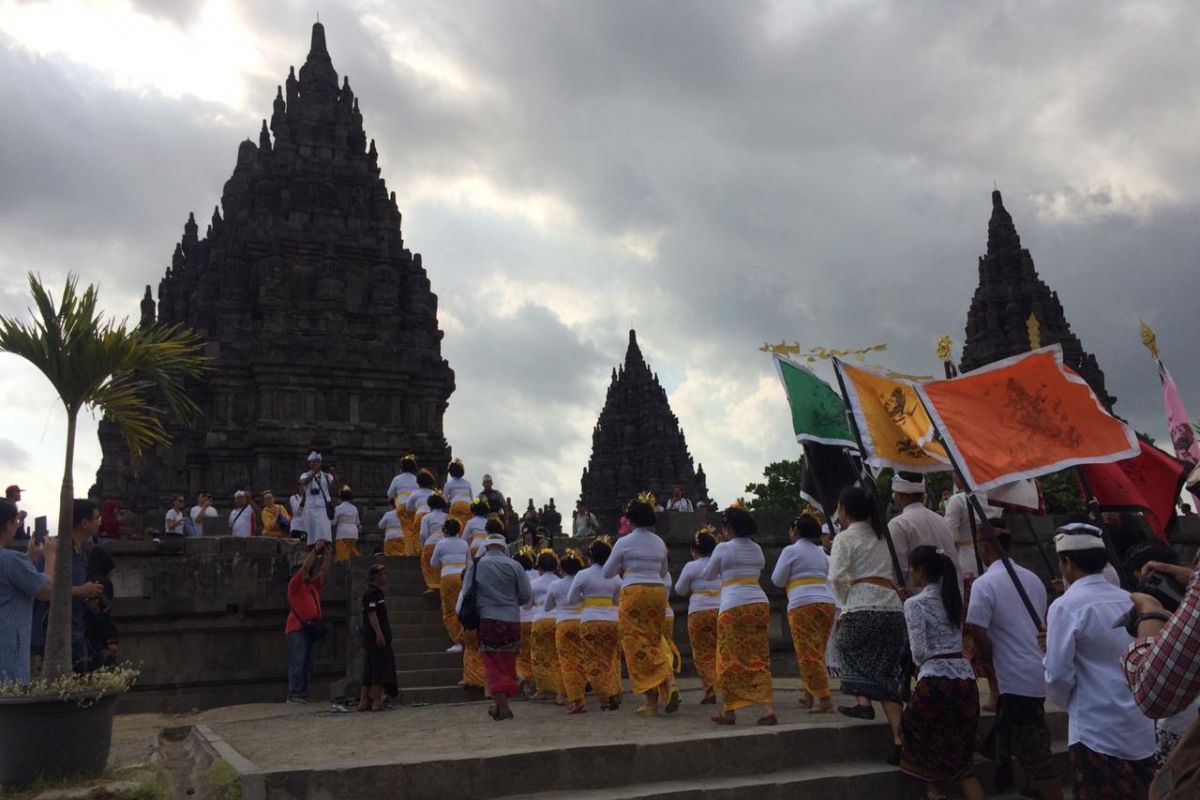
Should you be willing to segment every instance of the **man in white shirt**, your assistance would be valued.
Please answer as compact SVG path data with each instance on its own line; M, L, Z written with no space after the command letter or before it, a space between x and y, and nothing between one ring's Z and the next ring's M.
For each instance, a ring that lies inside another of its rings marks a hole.
M212 504L211 496L205 492L200 492L197 494L196 505L191 508L190 512L190 516L195 528L194 535L199 536L203 535L203 527L205 519L210 519L217 518L218 514L216 509Z
M672 496L668 502L667 507L667 511L680 512L693 512L694 508L690 500L684 497L681 486L674 486Z
M577 503L573 518L573 537L577 539L598 535L600 528L598 520L594 513L590 512L585 501L581 499Z
M176 495L171 502L171 506L166 512L164 522L164 533L171 535L183 535L185 531L184 528L184 523L187 513L185 506L185 499L183 495Z
M232 536L238 538L248 538L255 535L255 521L258 514L258 509L247 492L239 489L234 495L234 507L229 514L229 531Z
M1133 606L1128 592L1107 582L1101 574L1108 557L1099 528L1085 523L1072 523L1059 528L1054 537L1060 570L1070 587L1049 609L1046 639L1045 671L1048 698L1069 713L1068 738L1072 779L1077 800L1114 797L1147 798L1154 770L1152 757L1156 748L1155 724L1139 710L1122 673L1121 658L1132 639L1123 627L1112 625Z
M1045 722L1044 711L1046 689L1038 634L997 552L988 538L979 538L977 548L986 570L971 584L971 597L966 612L967 631L975 641L979 658L994 668L999 694L994 725L984 747L993 754L996 767L994 782L996 792L1005 792L1013 780L1011 761L1014 757L1020 763L1029 782L1045 800L1062 800L1061 783L1051 750L1051 735ZM1034 573L1013 562L1012 566L1040 618L1046 619L1047 593L1044 584ZM997 526L997 540L1006 555L1011 547L1011 534ZM1035 796L1025 788L1022 796Z
M909 596L915 596L918 590L908 577L908 566L911 552L920 546L931 545L952 558L957 568L957 560L953 555L956 551L954 537L942 516L924 506L925 489L923 477L918 474L899 472L892 479L893 502L901 512L887 524L905 580ZM963 587L961 571L957 571L960 593Z
M960 574L969 580L979 573L974 542L984 539L986 535L982 529L983 521L975 515L970 503L970 497L974 495L989 518L1001 516L1003 510L988 506L988 495L983 492L965 492L957 475L954 475L955 493L946 501L944 519L955 538L957 554L956 559L960 568Z

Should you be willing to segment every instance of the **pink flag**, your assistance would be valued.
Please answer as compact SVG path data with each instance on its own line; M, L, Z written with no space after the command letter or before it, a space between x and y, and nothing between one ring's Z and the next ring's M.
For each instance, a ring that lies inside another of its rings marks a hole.
M1200 461L1200 446L1175 383L1169 373L1160 361L1159 365L1162 384L1165 413L1169 432L1177 458L1186 463L1194 465Z

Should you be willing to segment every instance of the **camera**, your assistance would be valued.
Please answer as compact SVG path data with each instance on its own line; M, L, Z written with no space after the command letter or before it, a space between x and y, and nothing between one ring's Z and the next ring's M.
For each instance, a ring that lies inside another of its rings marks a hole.
M1147 594L1158 600L1168 614L1173 614L1180 606L1186 593L1186 587L1168 575L1158 572L1149 572L1138 583L1135 592ZM1133 638L1137 637L1138 612L1136 606L1119 618L1113 627L1123 627Z

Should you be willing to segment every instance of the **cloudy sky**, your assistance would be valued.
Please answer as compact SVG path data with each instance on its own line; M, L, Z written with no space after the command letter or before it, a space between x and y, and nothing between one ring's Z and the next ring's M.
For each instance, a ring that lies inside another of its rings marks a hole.
M935 373L934 341L949 332L959 345L985 239L993 182L998 185L1044 280L1059 292L1076 333L1100 361L1123 416L1161 441L1166 435L1154 367L1137 338L1139 315L1157 329L1164 356L1194 412L1200 413L1200 369L1193 358L1200 226L1200 52L1194 45L1200 10L1191 3L995 2L417 2L0 0L0 314L24 313L27 269L58 285L69 270L99 285L108 312L135 317L142 288L159 280L190 209L207 218L234 164L238 141L255 135L289 66L304 62L312 22L320 11L335 67L350 78L390 188L396 189L408 245L421 253L440 303L446 355L458 375L445 432L473 478L488 470L514 499L574 498L609 375L634 327L719 501L729 501L771 461L796 455L782 393L761 345L766 340L845 348L887 342L881 363L908 373ZM65 425L61 408L38 373L6 355L0 397L0 483L23 483L29 508L43 513L56 503ZM94 420L84 420L75 465L77 488L86 489L100 460Z

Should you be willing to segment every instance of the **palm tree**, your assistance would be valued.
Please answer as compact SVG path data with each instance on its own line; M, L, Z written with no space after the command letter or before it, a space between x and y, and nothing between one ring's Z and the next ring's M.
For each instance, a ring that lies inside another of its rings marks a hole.
M51 680L71 674L71 577L74 449L78 414L84 407L100 412L119 427L135 466L144 449L171 440L163 424L163 410L152 405L149 398L156 392L165 399L171 415L182 423L190 423L200 411L184 391L184 379L198 376L208 368L201 339L193 331L176 326L155 325L129 330L125 322L104 321L98 316L96 287L90 285L79 295L76 276L68 275L58 307L38 276L29 273L29 286L36 308L28 324L0 316L0 350L25 358L45 375L56 390L67 414L67 442L61 491L53 588L42 676Z

